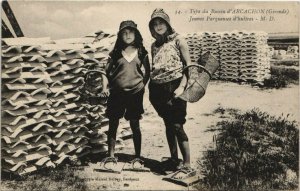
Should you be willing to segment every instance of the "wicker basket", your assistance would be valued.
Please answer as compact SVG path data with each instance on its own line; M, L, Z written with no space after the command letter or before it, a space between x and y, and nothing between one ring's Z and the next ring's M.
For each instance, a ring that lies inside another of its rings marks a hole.
M102 88L100 83L99 86L97 82L95 85L95 78L103 78L104 75L106 75L103 71L95 70L89 70L85 75L84 84L82 85L81 96L85 102L86 102L91 105L97 105L102 104L100 105L105 105L107 101L107 96L104 96L101 94Z
M206 52L206 53L202 55L200 59L198 60L199 64L200 65L190 65L184 68L184 71L187 70L189 71L189 77L187 85L184 91L179 97L180 98L186 101L191 103L199 101L205 94L208 84L214 72L218 69L219 65L219 62L208 52Z

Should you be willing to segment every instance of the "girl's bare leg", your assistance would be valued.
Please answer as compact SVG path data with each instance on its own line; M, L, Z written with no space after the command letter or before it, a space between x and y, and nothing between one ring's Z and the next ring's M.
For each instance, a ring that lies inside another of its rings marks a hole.
M166 135L170 151L171 157L173 159L178 159L178 158L177 141L175 132L171 125L167 122L165 120L166 131Z
M179 147L183 157L183 165L190 167L190 151L188 139L186 134L183 128L183 125L181 124L173 124L173 128L176 132L176 135L178 142Z
M130 120L130 126L132 130L133 134L133 139L135 151L135 154L137 158L140 158L141 154L141 141L142 137L140 129L140 125L139 120Z
M114 157L115 148L116 138L117 129L119 125L119 119L110 119L109 122L108 140L108 152L110 157Z

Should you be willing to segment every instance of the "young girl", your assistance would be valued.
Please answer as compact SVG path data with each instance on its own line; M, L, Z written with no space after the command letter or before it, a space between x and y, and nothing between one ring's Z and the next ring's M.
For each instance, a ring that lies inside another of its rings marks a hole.
M183 172L188 175L195 172L190 166L190 154L188 138L183 127L186 121L185 117L186 115L187 103L177 97L182 94L187 83L187 76L182 74L182 68L190 64L190 57L186 41L179 35L174 30L171 26L169 16L165 13L163 9L155 9L151 17L149 24L149 28L152 35L156 40L152 45L151 49L153 66L150 76L151 79L149 85L149 96L151 104L153 105L159 116L163 118L166 128L166 134L171 156L168 160L164 162L164 167L174 171ZM183 157L183 163L178 159L177 144L178 143L180 149Z
M108 148L109 156L107 161L112 161L116 162L117 160L114 156L117 129L119 124L119 119L124 116L126 120L129 120L133 135L133 139L135 150L135 161L137 160L142 163L140 159L141 155L141 136L139 120L144 112L143 105L143 98L145 85L149 79L150 73L150 68L148 54L143 45L143 40L141 35L137 28L137 24L130 20L121 22L116 42L114 48L110 53L110 58L106 67L106 72L109 85L109 92L110 94L107 103L107 108L106 113L109 120L108 143ZM145 69L145 73L142 72L142 66Z

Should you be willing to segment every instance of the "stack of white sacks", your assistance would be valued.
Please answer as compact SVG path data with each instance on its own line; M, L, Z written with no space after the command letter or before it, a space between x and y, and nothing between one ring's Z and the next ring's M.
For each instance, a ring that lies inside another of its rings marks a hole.
M47 167L56 167L68 159L75 160L90 153L107 152L106 138L107 125L108 119L104 116L105 104L92 105L83 101L79 89L84 82L84 75L93 64L102 69L107 61L109 50L115 40L115 36L101 32L92 37L87 37L75 39L53 40L46 38L26 38L2 39L2 110L1 123L2 129L1 134L2 170L22 175ZM118 147L123 147L122 138L129 137L130 133L128 129L120 129Z

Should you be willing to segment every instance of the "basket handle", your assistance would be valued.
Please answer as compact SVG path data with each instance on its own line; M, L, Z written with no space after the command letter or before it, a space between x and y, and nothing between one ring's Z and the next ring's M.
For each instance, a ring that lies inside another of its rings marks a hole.
M194 66L200 68L209 75L210 79L212 78L212 75L204 66L196 64L192 64L190 65L189 65L183 68L182 72L183 72L189 68L189 67Z
M91 72L97 72L105 75L106 77L106 73L104 71L96 70L89 70L85 73L87 74Z
M90 70L86 72L85 75L85 80L86 82L87 75L92 72L96 72L102 74L106 76L106 73L102 71L96 70Z
M200 68L209 75L210 79L212 78L212 74L204 67L201 65L195 64L191 64L189 65L184 67L183 69L181 68L174 69L167 72L165 72L156 76L157 77L161 77L159 76L165 75L169 73L175 72L176 71L181 71L182 73L190 67L193 66Z
M160 74L155 77L158 78L169 73L171 73L177 71L183 71L183 69L181 68L178 68L171 70Z

